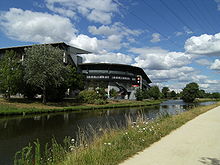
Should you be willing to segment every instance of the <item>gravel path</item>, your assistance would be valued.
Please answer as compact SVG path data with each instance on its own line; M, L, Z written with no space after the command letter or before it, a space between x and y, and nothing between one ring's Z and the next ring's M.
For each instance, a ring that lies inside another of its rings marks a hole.
M148 148L120 164L123 165L204 165L220 165L220 106L203 114L188 122L181 127L152 145Z

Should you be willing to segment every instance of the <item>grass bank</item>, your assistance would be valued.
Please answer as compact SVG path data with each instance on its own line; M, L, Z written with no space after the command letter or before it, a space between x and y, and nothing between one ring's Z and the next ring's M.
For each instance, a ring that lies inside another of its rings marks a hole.
M196 107L190 110L177 115L171 116L167 114L163 114L157 119L153 121L147 121L141 116L135 121L128 117L127 122L127 127L122 129L118 129L120 128L101 130L103 134L99 137L100 133L95 131L93 133L94 138L92 142L86 139L83 133L79 134L79 139L76 141L72 139L67 150L64 149L64 147L59 146L54 149L52 144L52 149L49 149L52 153L46 155L50 155L49 157L45 157L40 154L34 156L30 156L31 151L21 153L21 155L28 157L30 162L37 158L40 164L49 164L70 165L74 164L79 165L113 165L117 164L130 157L138 152L143 150L170 133L172 131L178 128L190 120L194 119L195 117L212 109L218 106L220 106L220 102L213 105ZM21 162L22 165L26 162L19 160L26 160L18 155L16 162ZM38 152L40 146L36 144ZM25 154L28 153L29 155ZM35 151L36 154L36 148Z
M163 100L157 100L137 101L121 101L115 102L113 101L103 105L82 104L78 104L73 102L71 104L70 100L69 102L55 103L49 103L46 105L43 104L38 101L30 101L22 99L17 99L9 101L7 101L1 98L0 101L0 115L26 115L30 114L51 113L60 112L73 111L88 110L103 109L118 108L133 107L148 106L160 104Z
M215 101L220 101L220 99L208 98L198 98L194 101L197 102L202 102Z

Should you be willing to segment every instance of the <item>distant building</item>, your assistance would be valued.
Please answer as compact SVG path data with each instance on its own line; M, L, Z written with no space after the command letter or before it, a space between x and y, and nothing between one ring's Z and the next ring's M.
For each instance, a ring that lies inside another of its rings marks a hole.
M110 92L113 88L118 94L117 98L122 99L135 99L135 93L137 88L145 89L151 87L148 85L152 82L151 81L146 74L141 68L129 65L118 64L104 63L83 63L78 65L79 68L82 74L83 73L86 77L86 89L93 88L101 87L105 88L107 93L108 93L108 97L110 97Z
M78 56L81 54L88 54L92 52L87 51L74 47L68 45L63 42L57 43L50 43L49 45L60 48L62 50L64 50L63 59L64 64L70 64L76 67L79 72L85 75L85 84L86 84L85 88L88 89L100 88L104 88L108 94L109 99L110 97L110 90L114 90L118 93L116 98L121 99L135 99L135 93L137 88L145 89L150 87L149 85L151 81L142 68L137 67L129 65L120 64L104 63L82 63L82 57ZM26 48L30 47L34 45L29 45L27 46L23 46L4 48L0 48L0 57L4 55L7 50L14 50L22 61L25 57L24 56L25 47Z

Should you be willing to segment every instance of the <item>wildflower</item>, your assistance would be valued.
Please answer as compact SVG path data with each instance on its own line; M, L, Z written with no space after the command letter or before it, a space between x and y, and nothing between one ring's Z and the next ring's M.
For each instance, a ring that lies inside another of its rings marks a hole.
M126 136L128 133L129 132L125 132Z
M146 129L144 126L143 130L145 131Z
M71 146L69 147L72 152L74 150L74 146Z
M71 139L71 142L74 143L75 141L75 139Z
M108 143L109 147L111 144L112 143Z
M139 125L135 126L138 128L139 128Z
M107 143L104 143L104 145L107 145Z

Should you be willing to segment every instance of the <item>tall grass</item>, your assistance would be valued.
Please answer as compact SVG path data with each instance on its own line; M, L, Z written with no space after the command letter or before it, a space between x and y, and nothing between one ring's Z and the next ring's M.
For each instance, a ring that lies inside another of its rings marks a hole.
M167 113L161 114L158 118L154 120L150 120L146 119L144 115L140 114L135 120L132 116L127 116L127 122L125 127L121 128L115 123L114 127L110 126L106 128L95 129L88 125L88 130L83 130L79 129L79 133L76 139L65 138L63 144L58 144L54 138L52 140L51 145L44 146L45 150L43 153L38 141L35 142L33 147L29 145L25 147L20 151L16 153L14 161L16 165L25 164L47 164L84 165L111 165L119 163L138 152L144 149L168 134L172 131L181 126L188 121L205 112L211 109L220 105L220 103L213 105L205 106L201 107L197 107L188 111L172 116Z

